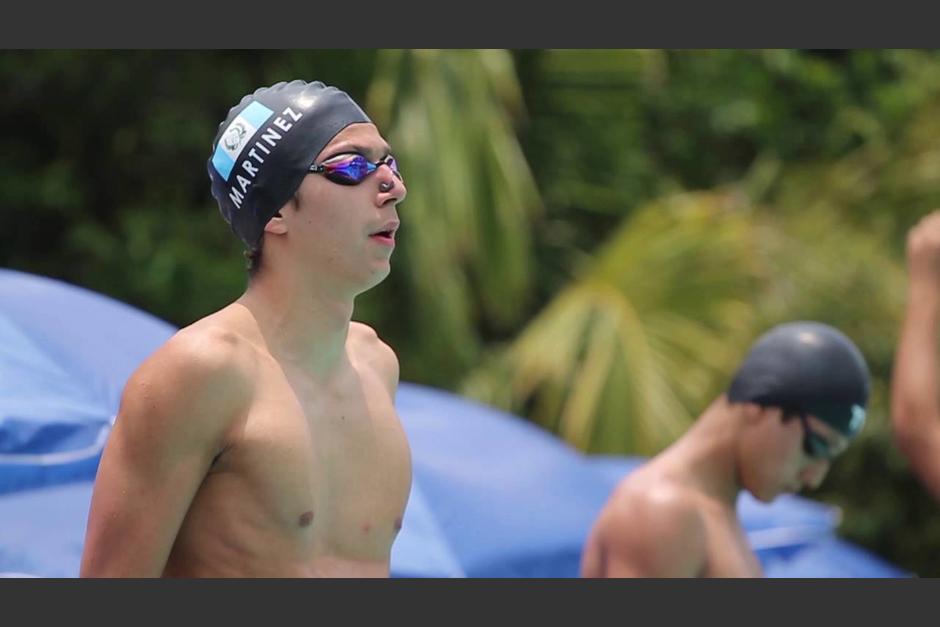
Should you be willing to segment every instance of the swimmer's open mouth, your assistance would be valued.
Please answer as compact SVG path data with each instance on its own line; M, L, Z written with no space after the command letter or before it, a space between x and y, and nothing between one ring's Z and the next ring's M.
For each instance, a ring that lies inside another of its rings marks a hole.
M370 237L379 237L393 240L398 229L399 225L398 221L391 221L382 227L383 228L370 234Z

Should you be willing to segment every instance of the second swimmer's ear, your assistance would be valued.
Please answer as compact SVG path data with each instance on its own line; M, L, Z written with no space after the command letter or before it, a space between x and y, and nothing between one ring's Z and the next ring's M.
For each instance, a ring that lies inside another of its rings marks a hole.
M749 402L743 402L741 411L746 421L751 422L759 421L763 416L766 409L757 403Z

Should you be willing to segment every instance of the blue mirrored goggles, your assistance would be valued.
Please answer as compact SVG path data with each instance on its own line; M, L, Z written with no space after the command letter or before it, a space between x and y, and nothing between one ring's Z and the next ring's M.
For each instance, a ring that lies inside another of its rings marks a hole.
M357 185L374 172L382 165L387 165L399 180L403 180L396 159L390 155L376 162L371 162L364 156L360 154L352 154L335 158L321 164L314 164L308 169L312 173L321 174L329 180L335 183L345 185Z
M831 442L811 428L806 414L800 412L799 417L803 426L804 431L803 448L805 453L810 457L817 459L834 459L841 451L834 450L834 446Z

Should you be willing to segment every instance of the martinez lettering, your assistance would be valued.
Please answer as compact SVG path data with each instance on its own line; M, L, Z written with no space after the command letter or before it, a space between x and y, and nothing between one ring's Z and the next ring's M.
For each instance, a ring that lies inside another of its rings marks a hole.
M283 110L281 115L276 117L262 132L259 138L247 153L247 157L243 160L241 165L243 172L236 175L236 180L229 193L229 197L236 208L240 208L249 188L260 170L260 165L264 163L264 155L271 155L271 150L276 147L282 138L293 128L295 123L303 117L303 112L296 112L289 106Z

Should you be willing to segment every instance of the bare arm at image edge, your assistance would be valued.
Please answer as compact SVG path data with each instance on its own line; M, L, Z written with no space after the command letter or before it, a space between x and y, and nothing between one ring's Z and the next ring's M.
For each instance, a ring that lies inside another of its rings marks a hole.
M892 383L891 415L896 441L901 451L909 461L914 472L929 491L940 501L940 401L937 378L937 326L940 309L940 213L936 211L923 219L908 235L907 249L909 280L907 304L896 355Z
M80 573L81 577L157 577L162 574L176 537L191 502L217 454L223 449L226 431L247 405L250 388L237 364L237 347L233 337L220 332L196 337L177 335L147 360L129 380L122 397L120 409L99 466L90 509Z

